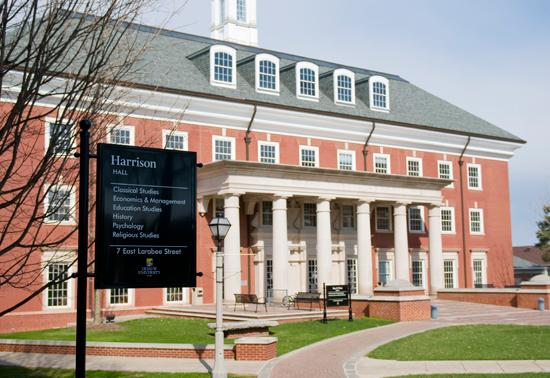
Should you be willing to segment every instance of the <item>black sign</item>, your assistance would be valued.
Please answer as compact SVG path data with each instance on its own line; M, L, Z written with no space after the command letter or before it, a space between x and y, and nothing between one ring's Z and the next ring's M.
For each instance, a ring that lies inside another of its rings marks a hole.
M326 288L327 307L342 306L348 306L348 285L327 285Z
M170 150L99 144L98 156L96 270L96 288L145 288L168 287L196 287L196 153Z

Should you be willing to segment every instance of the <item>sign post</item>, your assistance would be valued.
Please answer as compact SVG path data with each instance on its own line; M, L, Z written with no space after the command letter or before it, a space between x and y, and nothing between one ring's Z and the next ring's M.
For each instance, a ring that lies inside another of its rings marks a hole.
M99 144L98 149L98 187L96 263L96 289L118 288L196 287L196 153L189 152L107 144Z

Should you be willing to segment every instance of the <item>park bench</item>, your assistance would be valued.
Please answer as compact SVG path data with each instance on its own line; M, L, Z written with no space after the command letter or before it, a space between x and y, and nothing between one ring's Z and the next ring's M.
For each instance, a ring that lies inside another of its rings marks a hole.
M258 298L255 294L234 294L235 296L235 305L234 312L236 309L237 304L243 304L243 307L246 312L246 304L256 304L256 313L259 304L264 305L266 311L267 313L267 303L266 299L262 297Z
M320 305L320 293L316 293L298 292L294 298L294 302L295 306L299 309L299 303L310 303L310 312L312 309L312 304L315 302Z
M222 323L222 327L224 332L224 337L230 339L243 337L264 336L269 336L269 327L279 326L277 321L239 321L237 322L230 322ZM216 323L210 323L206 326L210 329L216 329Z

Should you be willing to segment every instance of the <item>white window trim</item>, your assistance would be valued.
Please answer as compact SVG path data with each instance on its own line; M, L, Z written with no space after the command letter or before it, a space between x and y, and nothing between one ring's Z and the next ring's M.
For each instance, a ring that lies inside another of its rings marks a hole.
M420 288L425 289L427 288L426 281L427 280L426 275L426 259L424 258L413 258L413 256L412 255L410 260L411 280L411 284L413 280L413 261L418 261L422 262L422 273L421 271L422 277L422 282L421 286L414 286Z
M110 302L111 294L111 289L107 289L107 294L105 299L106 303L105 306L106 308L121 307L127 307L134 306L135 294L135 289L129 288L128 289L128 303L112 303Z
M390 99L389 84L389 80L382 76L373 76L369 78L369 99L370 109L374 111L386 112L387 114L390 110ZM378 82L386 85L386 107L382 107L374 106L374 96L373 87L375 82Z
M135 145L135 128L134 126L122 125L109 125L108 128L108 133L107 140L108 138L108 143L112 144L116 144L113 141L113 131L116 130L125 130L130 131L130 144L127 144L133 146ZM122 145L128 145L126 144L119 144Z
M319 152L319 147L315 146L299 146L299 163L301 167L302 165L302 151L305 150L311 150L315 151L315 167L319 167L319 157L320 159Z
M162 147L163 149L167 149L166 144L167 140L166 136L179 136L183 137L183 149L175 149L173 150L188 151L188 134L187 132L163 129L162 132Z
M355 171L356 169L356 155L354 150L346 150L338 149L337 152L337 159L338 169L342 169L340 167L340 162L339 157L340 159L340 153L343 153L351 155L352 159L352 171Z
M76 141L77 131L74 122L70 120L64 119L59 120L51 117L46 117L45 128L45 141L44 152L45 154L50 145L50 124L57 124L70 125L71 129L72 139L71 148L76 150L77 146ZM70 153L56 153L55 156L66 156L70 158L75 158L74 154Z
M474 266L474 260L482 260L482 284L487 284L487 253L485 252L475 252L471 251L471 257L472 279L472 285L473 287L475 281Z
M388 159L387 160L387 173L378 173L381 174L391 174L391 166L390 161L391 163L390 155L388 154L373 153L373 172L376 173L376 157L380 157Z
M280 73L279 69L280 65L280 59L270 54L258 54L255 58L255 74L256 92L274 95L279 95L280 89ZM276 74L275 81L275 90L260 87L260 61L269 61L275 64L275 70Z
M349 70L345 69L336 69L333 74L334 100L335 104L342 105L356 105L355 98L355 73ZM351 101L345 101L339 100L338 95L338 76L343 76L341 75L351 78Z
M409 232L418 234L421 233L425 233L425 210L424 206L413 206L409 207L408 212L408 224ZM411 230L411 221L410 210L413 208L418 208L420 209L421 221L421 230Z
M217 136L213 136L212 141L212 161L219 161L215 159L216 152L215 149L215 145L216 141L230 141L232 146L231 151L231 160L235 160L236 158L236 151L235 138L233 137Z
M49 263L53 264L58 263L62 264L65 263L70 265L77 256L76 251L44 251L42 255L43 279L44 284L48 284L48 267ZM48 289L44 290L42 297L43 299L43 308L48 309L48 311L63 310L71 309L75 307L75 280L70 278L67 282L67 296L68 298L66 306L48 306ZM76 272L76 264L70 267L67 273L70 277L71 274Z
M437 164L438 174L438 178L441 178L440 171L440 164L444 164L449 166L449 171L450 179L454 179L453 172L453 165L452 161L448 161L438 160L438 166ZM448 188L454 188L454 183L452 183L445 187Z
M407 176L411 176L410 174L409 169L409 162L411 161L415 161L419 163L419 176L413 176L411 177L423 177L423 169L422 158L412 157L407 157L406 160Z
M377 282L383 282L381 281L380 280L380 262L388 262L389 272L389 278L387 283L386 281L386 284L394 279L393 276L394 274L393 259L383 258L385 259L379 259L377 262Z
M71 209L69 214L70 220L64 221L59 221L44 219L44 224L53 225L76 225L76 190L74 186L64 185L44 185L43 213L46 214L49 204L48 194L54 191L58 188L65 190L69 190L70 192L69 201L70 199L70 207Z
M451 211L451 217L452 227L452 231L443 231L442 224L442 216L440 212L440 221L441 233L444 234L456 234L455 221L455 215L454 208L452 207L442 207L441 206L440 211L444 210L448 210Z
M236 78L237 73L236 68L236 50L228 46L222 45L214 45L210 47L210 85L236 89L237 85ZM228 54L232 56L232 79L231 83L222 81L215 81L215 54L219 52L223 52Z
M453 288L458 288L458 280L457 273L459 268L458 265L458 260L457 253L447 253L443 252L443 261L448 260L452 260L453 262ZM445 280L444 276L445 272L443 266L443 284L445 284Z
M357 210L355 205L351 203L341 203L341 215L340 226L342 230L352 230L356 229L357 223ZM352 206L353 210L352 209L353 214L352 215L354 227L344 227L343 222L343 216L344 218L343 211L343 206Z
M393 232L392 215L392 206L388 205L386 206L376 206L375 209L375 231L378 233L389 233ZM378 216L377 208L379 207L388 207L389 211L389 230L383 229L378 229L378 224L377 220Z
M469 230L471 235L484 235L484 220L483 209L475 208L470 208L469 211ZM472 211L479 212L480 216L480 227L481 231L479 232L473 232L472 229Z
M467 164L466 172L467 174L468 185L468 189L473 190L482 190L482 180L481 165L479 164ZM472 187L470 186L469 173L469 167L476 167L478 170L478 175L479 173L478 179L479 187Z
M273 199L271 198L266 198L259 201L259 203L260 222L262 228L272 228L273 226L273 224L270 225L264 224L264 220L263 216L264 216L263 202L272 202L272 210L271 215L273 216ZM273 222L273 217L272 219Z
M261 162L261 146L274 146L275 148L275 164L279 164L279 144L278 142L258 141L258 162ZM268 164L272 164L274 163L270 163Z
M185 287L183 287L182 294L182 300L180 301L168 301L167 298L167 288L163 288L163 301L165 305L176 304L187 304L190 302L189 299L189 288Z
M296 65L296 92L297 98L305 100L314 101L319 102L319 73L318 75L319 67L313 63L307 62L298 62ZM314 71L315 79L315 96L303 95L300 91L300 70L304 68L308 68Z

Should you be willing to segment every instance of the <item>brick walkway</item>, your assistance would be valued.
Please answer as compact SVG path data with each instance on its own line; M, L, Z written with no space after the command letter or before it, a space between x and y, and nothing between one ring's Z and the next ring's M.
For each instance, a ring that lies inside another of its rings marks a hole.
M385 374L371 375L366 375L365 371L373 370L374 365L370 365L370 369L365 355L379 346L386 343L412 334L439 327L455 324L514 324L537 325L550 325L550 312L546 311L542 312L538 311L499 306L440 300L433 300L432 303L438 305L439 316L437 320L418 322L399 323L388 326L361 331L320 342L293 352L270 361L264 367L260 373L259 378L293 378L297 377L338 378L365 378L390 376ZM491 371L489 364L495 365L494 361L477 361L465 364L468 366L479 365L480 372L484 369ZM532 366L519 363L519 371L534 371ZM540 363L542 367L550 366L548 362L544 361ZM405 374L410 374L406 368L400 371ZM373 364L377 363L380 368L379 361L371 360ZM382 363L390 366L391 362L387 361ZM418 362L426 367L425 362Z

